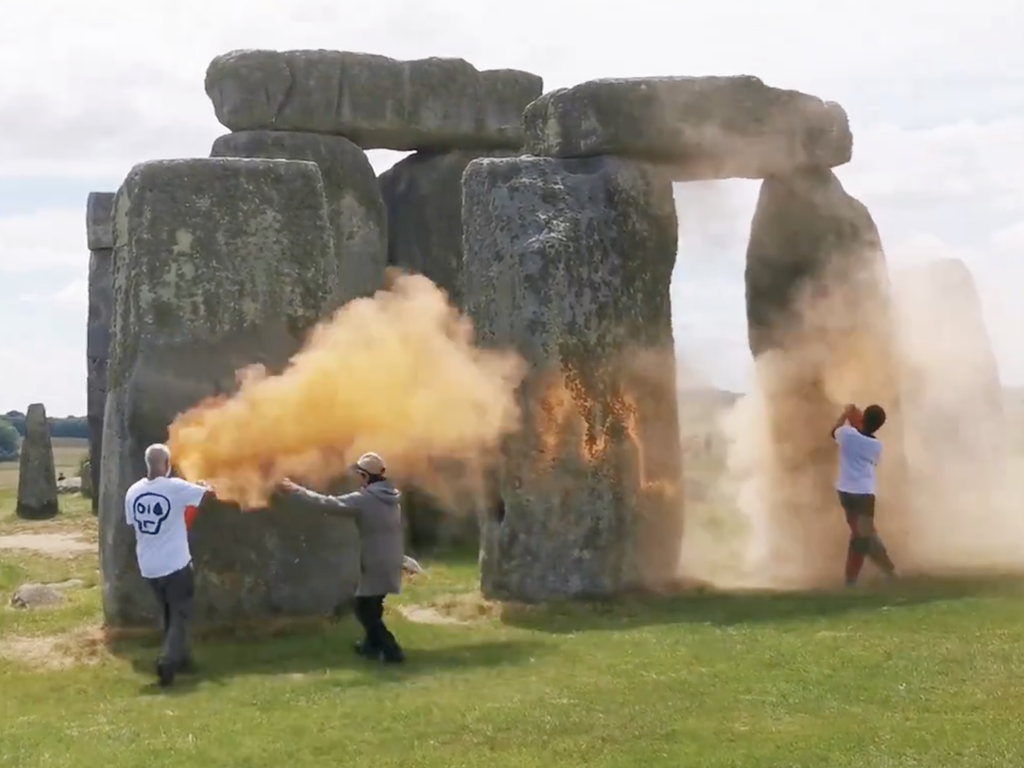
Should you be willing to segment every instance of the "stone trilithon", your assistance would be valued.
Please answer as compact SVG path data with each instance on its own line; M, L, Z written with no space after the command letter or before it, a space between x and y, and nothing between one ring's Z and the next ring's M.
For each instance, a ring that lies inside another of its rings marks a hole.
M525 428L507 441L493 484L493 503L480 514L481 580L485 595L530 601L672 587L677 578L683 530L683 482L669 288L678 247L673 182L731 178L764 179L751 233L746 272L748 326L772 438L761 472L772 491L763 498L775 540L815 542L793 565L794 584L823 580L843 542L843 527L830 486L835 461L826 426L845 401L879 400L890 410L883 475L891 547L898 558L903 461L900 390L892 346L887 278L880 239L867 209L844 191L831 169L851 160L852 136L841 106L744 76L599 80L543 94L541 77L513 70L480 71L461 59L402 60L335 51L234 51L213 59L205 83L216 116L230 132L216 140L209 159L146 162L133 169L117 194L90 195L89 409L106 617L114 625L151 618L152 604L133 563L131 532L123 523L123 492L141 473L146 443L163 440L174 417L206 396L231 389L236 368L259 362L278 368L298 349L303 333L346 302L379 289L387 264L424 273L473 318L483 344L515 347L532 366L520 393ZM358 543L352 526L273 510L243 517L223 509L199 518L194 538L200 617L214 619L328 612L349 599L358 576ZM426 540L445 539L445 514L425 501L410 510ZM377 147L414 153L376 179L364 151Z

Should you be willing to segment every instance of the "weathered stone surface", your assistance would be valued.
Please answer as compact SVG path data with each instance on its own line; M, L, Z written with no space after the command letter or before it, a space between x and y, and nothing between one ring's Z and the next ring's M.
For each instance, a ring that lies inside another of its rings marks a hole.
M373 54L316 50L271 51L267 50L237 50L215 57L206 73L206 90L219 121L232 131L257 130L297 131L345 136L365 149L421 150L518 148L522 142L521 117L525 106L542 94L542 78L529 73L513 70L479 71L462 59L441 58L401 61Z
M24 519L48 519L58 514L58 491L51 438L45 408L42 404L33 404L28 407L25 420L25 435L21 445L16 514Z
M658 587L676 579L682 526L681 457L675 383L669 288L676 253L677 223L669 178L649 166L613 158L574 160L520 157L475 160L465 169L463 206L466 307L484 344L515 347L531 365L531 374L520 390L526 423L523 431L507 441L492 508L481 516L481 585L484 595L530 601L553 598L610 595L635 586Z
M98 488L100 477L100 460L102 449L103 418L106 399L106 370L109 353L111 315L113 298L112 231L111 215L114 193L93 192L89 194L87 202L87 233L90 250L88 281L87 354L87 416L92 475L90 479L92 488ZM92 493L92 513L98 513L98 493Z
M614 155L674 165L673 176L677 181L734 178L760 178L787 173L803 166L835 167L851 160L852 136L843 107L800 92L769 87L754 76L722 77L672 77L596 80L549 92L528 106L524 113L525 153L563 157Z
M448 293L453 304L462 307L462 179L466 166L473 160L485 154L475 150L443 153L417 153L398 162L378 178L387 211L388 233L388 264L423 274ZM512 153L487 153L498 156L507 156Z
M387 254L387 225L385 209L375 172L362 149L343 137L280 131L248 131L221 136L214 142L211 157L275 158L312 161L317 164L322 175L333 232L340 277L340 292L332 304L339 306L356 297L370 295L381 286Z
M746 298L750 348L756 359L758 383L767 411L767 445L763 446L764 463L758 469L761 497L774 539L768 557L776 574L788 566L787 585L805 586L842 580L841 565L848 535L835 495L836 449L828 430L845 403L882 404L889 418L880 435L885 447L879 472L878 521L891 553L898 558L903 542L904 509L901 503L906 474L902 442L898 368L893 339L885 259L878 231L867 209L845 191L831 170L807 170L763 182L752 224L746 265ZM740 440L754 439L759 432L751 424ZM833 508L835 515L821 513Z
M87 198L86 222L87 226L87 242L89 250L112 249L112 227L111 216L114 199L114 193L102 192L90 192Z
M144 474L143 451L148 444L167 439L167 427L176 415L208 395L234 390L237 369L256 362L278 371L299 346L302 335L313 326L337 289L337 263L320 172L314 163L302 161L221 158L148 162L134 167L118 192L115 208L114 311L103 451L99 533L104 612L108 623L117 627L154 618L152 595L138 574L132 530L123 523L123 496L129 484ZM272 509L244 514L228 507L203 511L192 530L193 556L197 571L197 615L200 620L229 620L273 615L329 613L353 594L358 575L358 538L352 523L327 519L274 503Z
M851 315L876 315L883 323L888 317L887 275L879 232L867 208L847 193L831 170L808 170L763 182L752 222L745 271L749 343L755 357L771 348L789 343L800 328L810 322L815 332L849 328ZM837 288L831 299L840 303L843 313L816 312L808 317L814 308L815 288L825 282Z

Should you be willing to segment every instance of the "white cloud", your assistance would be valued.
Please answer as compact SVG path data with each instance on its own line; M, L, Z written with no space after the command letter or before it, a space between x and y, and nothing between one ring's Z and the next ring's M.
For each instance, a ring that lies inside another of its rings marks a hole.
M13 344L8 342L0 345L0 369L4 374L0 379L0 412L16 409L24 412L30 403L43 402L49 414L54 416L85 415L86 365L84 349L59 346L40 347L32 344Z
M998 253L1019 258L1024 254L1024 221L1021 221L995 232L990 238L992 249Z
M850 193L879 204L898 204L907 200L919 205L967 201L976 204L981 196L1009 211L1024 211L1024 113L982 124L968 120L930 128L908 129L892 125L876 125L855 132L854 162L839 170Z
M28 303L36 303L71 308L86 308L88 304L88 281L83 279L73 281L55 292L42 294L25 294L18 298L22 301Z
M25 273L44 269L63 268L82 274L88 273L88 254L85 221L85 200L81 209L42 209L27 213L3 215L0 210L0 273Z

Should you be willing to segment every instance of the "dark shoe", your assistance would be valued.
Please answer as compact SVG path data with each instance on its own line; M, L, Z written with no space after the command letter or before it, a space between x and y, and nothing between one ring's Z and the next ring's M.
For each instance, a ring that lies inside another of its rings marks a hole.
M354 649L357 655L370 660L378 660L380 656L380 651L376 649L371 648L366 645L365 641L355 643Z
M169 687L173 684L175 676L175 669L170 665L159 663L157 665L157 674L159 686L163 688Z
M405 659L404 651L397 644L386 648L381 654L382 662L389 664L399 664L404 663Z

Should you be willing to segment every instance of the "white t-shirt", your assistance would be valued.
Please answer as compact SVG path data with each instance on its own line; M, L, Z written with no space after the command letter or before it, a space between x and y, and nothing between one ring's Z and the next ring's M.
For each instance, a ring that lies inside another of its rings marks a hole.
M852 426L842 425L835 431L835 440L839 447L839 469L836 484L837 490L853 494L875 494L875 471L883 446L877 439L865 436Z
M145 478L134 483L126 493L125 502L126 522L135 529L137 559L141 575L145 578L159 578L186 567L191 561L185 516L186 508L198 505L207 489L179 478L160 477L151 480Z

